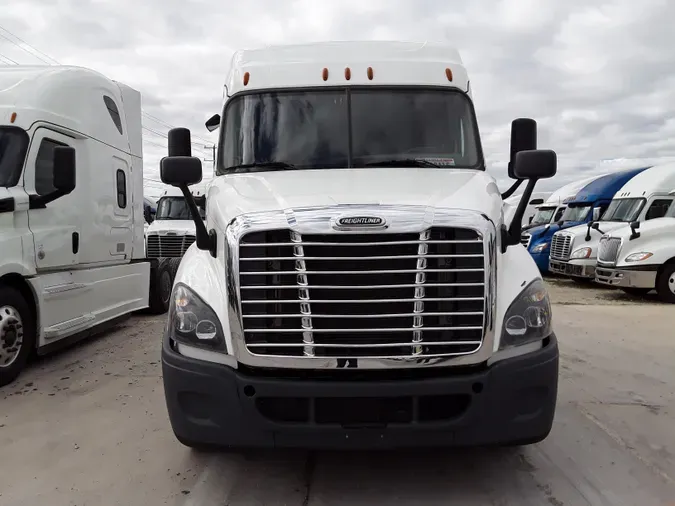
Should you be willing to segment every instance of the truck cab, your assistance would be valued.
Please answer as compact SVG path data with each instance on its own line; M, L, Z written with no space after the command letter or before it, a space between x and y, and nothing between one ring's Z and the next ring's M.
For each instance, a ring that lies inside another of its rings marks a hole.
M15 381L33 350L42 354L103 329L135 311L148 307L151 282L151 264L145 257L143 235L144 231L141 97L139 92L89 69L69 66L17 66L0 68L0 253L0 386Z
M517 184L526 183L521 202L508 225L504 223L502 195L485 165L467 71L456 48L432 43L365 41L278 46L235 52L226 84L223 109L206 122L219 136L215 176L207 189L205 221L195 213L196 240L183 257L175 279L162 346L163 385L170 421L177 439L188 446L342 448L536 443L547 436L551 428L557 396L558 352L547 291L534 262L520 245L521 219L538 180L556 174L556 152L536 148L536 121L520 117L512 122L510 176ZM161 181L179 187L194 210L189 187L202 181L201 160L191 156L190 130L179 128L169 131L169 155L161 161Z
M558 222L548 225L533 228L527 231L529 238L527 242L529 251L542 273L549 272L549 260L551 248L551 242L554 235L558 231L597 220L607 208L615 193L630 179L644 170L646 168L639 168L614 172L594 179L580 189L578 193L572 198L567 199L563 202L566 206L564 213Z
M534 227L543 226L557 222L561 219L566 207L565 203L572 199L582 187L601 176L599 175L566 184L550 194L542 204L538 205L532 219L529 223L523 225L523 243L527 248L527 243L531 236L524 232Z
M675 164L669 163L648 168L631 179L616 193L600 220L570 228L555 233L552 242L549 268L553 272L570 277L575 280L592 281L595 277L595 271L597 260L597 251L600 239L603 234L636 221L643 222L663 217L671 205L674 197L669 193L675 186Z
M190 210L182 193L179 189L171 187L163 192L157 203L157 209L154 221L148 227L146 231L146 250L148 258L181 258L195 240L195 225L190 213ZM205 218L205 201L203 189L192 188L191 193L198 204L201 219Z
M643 223L636 221L606 233L601 237L598 249L598 260L595 275L596 282L609 286L617 287L632 295L644 295L655 289L662 302L675 303L675 203L672 202L664 217L650 220ZM668 195L675 197L675 187Z
M545 201L550 197L552 192L534 192L529 201L524 213L521 226L524 228L531 223L536 213L539 206L544 204ZM505 199L505 223L509 223L516 210L519 203L522 198L522 194L518 194Z

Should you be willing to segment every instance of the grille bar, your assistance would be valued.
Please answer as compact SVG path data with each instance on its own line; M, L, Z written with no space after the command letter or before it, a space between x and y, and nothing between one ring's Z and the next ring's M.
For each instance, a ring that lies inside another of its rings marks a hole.
M475 240L433 240L425 241L421 240L370 242L366 243L360 242L305 242L301 241L297 243L289 242L275 242L266 243L265 246L270 247L294 246L298 244L305 246L325 246L336 247L343 246L347 247L364 246L378 246L401 245L412 245L424 243L429 244L473 244L482 243L482 240L477 239ZM258 244L242 242L239 247L261 247Z
M598 249L598 262L600 263L612 265L616 264L616 263L621 245L621 238L601 237Z
M152 234L147 236L147 257L152 258L181 257L185 254L187 250L195 241L195 236L190 234L184 235L166 235Z
M410 345L410 342L396 343L361 344L341 344L339 343L325 344L317 345L325 348L377 348L400 347L405 347ZM427 343L428 346L449 346L472 345L480 345L482 341L445 341L441 342L435 342ZM271 347L269 348L282 347L301 347L305 345L298 343L264 343L260 344L249 344L248 347L252 348Z
M551 243L551 250L550 254L551 258L562 260L569 260L572 246L572 236L567 234L555 233L553 236Z
M380 358L379 349L386 348L387 358L445 357L475 353L482 346L486 321L486 293L484 243L482 234L470 228L450 227L433 227L416 233L338 232L303 234L287 229L255 231L244 234L239 240L239 292L244 343L250 354L263 357Z

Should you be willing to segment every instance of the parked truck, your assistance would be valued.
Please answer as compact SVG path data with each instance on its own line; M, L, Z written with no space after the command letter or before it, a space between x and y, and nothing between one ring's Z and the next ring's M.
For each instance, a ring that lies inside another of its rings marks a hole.
M552 192L534 192L532 195L523 215L521 226L524 228L531 223L536 213L539 206L543 204L551 196ZM511 219L517 208L519 203L522 198L522 193L505 199L504 213L505 215L504 222L509 224Z
M552 272L566 276L579 281L594 281L597 258L597 248L602 234L636 221L643 222L663 217L674 199L670 193L675 186L675 164L671 163L652 167L638 174L630 180L617 192L599 221L592 221L584 225L569 228L555 233L551 243L549 268Z
M537 206L536 211L532 219L527 225L523 224L523 232L535 227L556 223L560 221L569 201L573 200L578 191L592 181L602 176L598 175L569 183L563 186L548 196L548 198L541 205ZM532 236L523 236L527 238ZM526 243L522 244L527 247Z
M615 193L629 180L647 168L643 168L623 170L608 174L593 180L587 184L572 199L566 199L566 208L559 222L530 229L522 235L522 242L527 248L541 272L545 273L549 272L549 263L551 240L557 231L598 220L600 216L607 208Z
M167 268L154 265L144 255L143 156L142 151L141 96L136 90L87 69L68 66L12 66L0 70L0 387L16 379L33 350L43 354L108 327L135 311L150 307L155 313L166 311L158 292L161 278L170 295L172 279L166 279Z
M176 275L162 346L162 375L170 422L177 439L187 446L340 448L534 443L545 438L551 429L557 396L558 349L547 291L534 262L520 244L521 218L538 180L556 174L556 153L536 148L536 122L522 117L512 122L510 176L527 187L509 227L503 221L504 202L494 179L487 173L467 73L457 50L444 45L377 41L316 43L235 52L226 85L223 108L206 123L210 130L220 129L215 176L206 191L206 220L199 219L189 186L202 180L201 160L191 156L189 129L169 131L169 155L161 160L161 181L180 188L194 213L197 240L186 252Z
M146 253L149 258L181 258L195 240L195 226L185 199L181 191L171 186L161 194L157 204L157 211L153 222L146 231ZM203 189L194 188L190 191L198 204L200 215L204 219L204 193Z

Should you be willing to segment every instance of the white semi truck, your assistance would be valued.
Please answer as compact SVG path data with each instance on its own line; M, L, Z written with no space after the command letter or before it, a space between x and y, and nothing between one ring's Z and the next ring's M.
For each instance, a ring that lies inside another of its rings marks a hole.
M182 192L176 188L170 187L161 194L157 204L157 209L154 220L148 227L146 231L146 253L149 258L181 258L195 240L195 225ZM204 211L205 207L203 189L192 188L191 193L198 205L201 218L205 218Z
M189 446L262 447L379 447L433 445L526 444L543 440L551 429L556 403L558 376L558 349L546 287L531 257L520 244L521 218L538 180L556 173L556 153L536 148L536 122L524 118L512 122L510 176L527 187L509 227L504 225L503 199L485 164L467 72L456 49L441 44L384 42L320 43L239 51L234 56L225 89L223 109L206 123L209 130L220 128L215 178L206 191L206 220L196 219L196 243L187 250L176 275L162 347L163 382L171 425L178 440ZM191 156L189 130L176 128L169 133L169 156L160 161L162 182L179 187L196 211L188 186L202 181L201 159Z
M528 226L532 221L539 207L545 203L547 199L551 196L552 192L533 192L522 218L522 227ZM505 223L510 223L512 217L515 212L522 197L522 193L505 199L504 218Z
M623 227L635 221L644 222L663 217L673 202L674 197L671 193L675 185L675 163L670 163L650 167L632 178L617 192L604 213L598 220L559 231L555 233L551 242L551 248L549 268L552 272L570 277L573 279L591 281L595 279L598 245L603 234ZM627 292L637 291L630 287L624 287Z
M141 100L139 92L88 69L66 66L14 66L0 69L0 387L17 378L31 352L44 353L101 330L136 311L149 307L156 313L165 312L172 283L169 266L150 262L144 254L143 160L142 153Z

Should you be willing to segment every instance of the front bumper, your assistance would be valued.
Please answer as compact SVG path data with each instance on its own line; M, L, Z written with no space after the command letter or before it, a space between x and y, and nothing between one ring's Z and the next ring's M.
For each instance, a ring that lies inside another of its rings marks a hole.
M596 274L595 276L596 282L611 286L618 287L647 288L654 289L656 284L656 278L658 266L654 266L654 268L634 269L630 270L626 268L610 268L599 265L596 268Z
M596 259L582 259L562 260L550 258L549 263L549 270L554 273L566 276L592 279L595 277L596 265Z
M231 447L285 447L324 449L461 446L534 443L546 438L552 426L557 396L559 354L556 336L552 334L539 351L498 362L489 367L467 370L418 370L413 373L401 371L359 371L348 377L349 371L317 372L310 375L305 372L236 370L230 367L185 357L175 352L165 336L162 351L163 382L170 421L176 437L189 443Z

